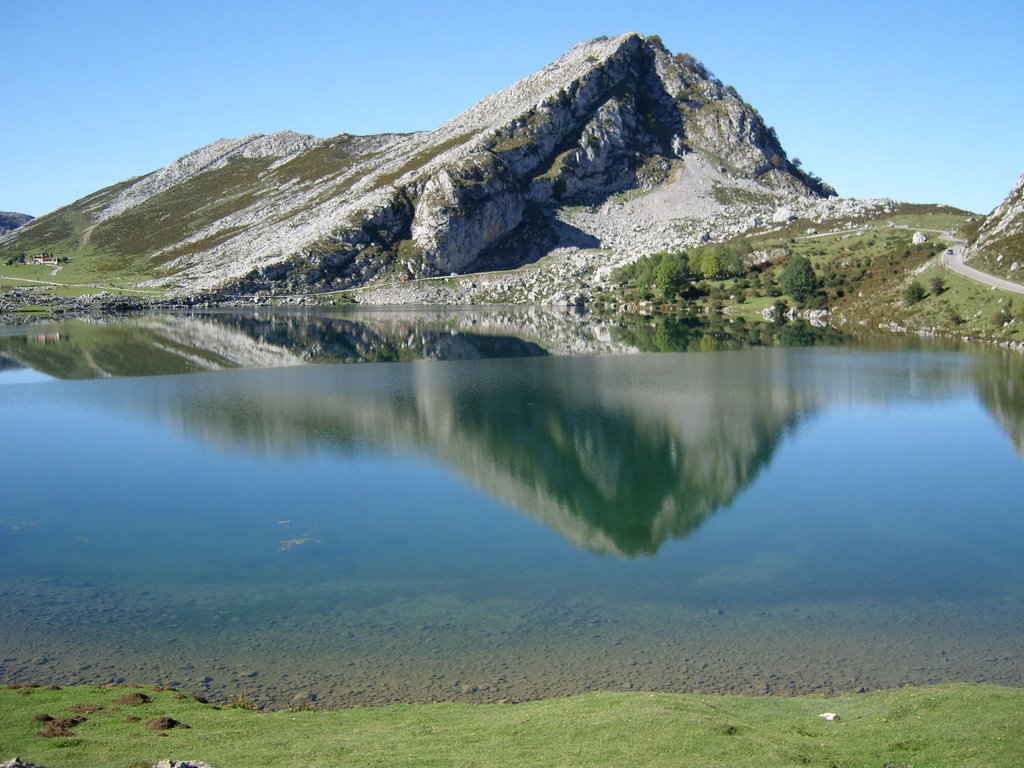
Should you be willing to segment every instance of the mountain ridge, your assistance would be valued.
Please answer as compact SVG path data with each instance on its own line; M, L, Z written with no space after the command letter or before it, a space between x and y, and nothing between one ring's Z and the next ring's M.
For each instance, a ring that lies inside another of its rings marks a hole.
M26 224L32 221L34 217L30 215L16 212L0 211L0 238Z
M419 277L474 270L482 265L514 267L563 245L600 247L604 238L566 223L558 212L568 206L602 204L618 193L661 188L690 160L705 162L722 177L715 183L750 182L764 190L765 213L781 204L819 201L835 192L788 160L778 138L755 110L687 54L673 56L656 37L629 33L580 43L556 61L487 98L429 132L319 138L288 132L215 141L148 175L109 187L43 218L4 246L29 245L133 267L153 285L175 293L209 290L309 293L363 285L383 275ZM516 238L537 251L525 255Z
M965 260L986 272L1020 282L1024 263L1024 173L1020 174L1014 187L1003 201L980 224L966 251Z

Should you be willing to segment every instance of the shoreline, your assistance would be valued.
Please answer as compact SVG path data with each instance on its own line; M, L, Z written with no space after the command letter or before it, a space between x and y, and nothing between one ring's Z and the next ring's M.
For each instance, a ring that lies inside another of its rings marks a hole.
M536 697L516 698L507 696L486 700L469 700L462 698L452 698L421 700L393 700L374 703L359 703L331 706L315 694L301 691L279 706L263 706L250 695L240 692L221 697L211 696L176 685L149 682L127 681L96 683L75 682L61 683L36 680L31 682L0 682L0 690L29 692L86 691L148 691L173 693L180 700L190 699L217 709L240 709L269 714L303 711L342 713L357 710L385 710L391 708L420 708L440 705L479 708L507 705L537 704L591 696L607 695L632 697L657 696L686 698L796 701L801 700L827 700L886 694L899 691L954 687L987 687L1020 692L1024 697L1024 682L1017 684L984 680L962 680L950 679L930 682L903 682L875 688L862 687L857 690L805 691L794 692L783 689L740 692L721 690L672 690L639 688L632 690L596 687L588 690L558 692Z
M397 308L420 308L439 312L486 311L514 306L524 309L537 308L553 311L566 311L572 307L565 304L462 304L421 302L407 302L398 304L354 303L341 305L306 302L299 298L249 297L216 298L208 295L157 299L111 294L74 297L46 296L46 304L34 305L30 299L37 298L20 288L0 295L0 328L50 324L71 320L114 321L126 317L165 313L201 313L227 310L261 312L277 310L296 313ZM841 322L829 322L829 327L856 338L877 333L889 335L982 344L1024 354L1024 342L967 334L954 328L913 328L894 322L879 323L877 328L871 328L843 314ZM589 309L580 308L575 310L598 320L606 319L604 315ZM636 313L636 317L678 316L673 313ZM707 314L682 315L704 320ZM720 318L727 323L730 319L726 312Z

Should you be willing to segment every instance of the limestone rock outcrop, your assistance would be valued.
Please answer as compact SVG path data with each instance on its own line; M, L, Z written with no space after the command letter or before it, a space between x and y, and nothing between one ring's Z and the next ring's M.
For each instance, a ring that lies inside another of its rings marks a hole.
M343 134L325 140L290 132L215 141L148 175L99 191L24 228L17 236L19 243L72 256L87 247L136 262L152 283L177 292L197 291L307 293L365 285L383 276L415 278L494 267L514 267L564 246L602 247L617 251L634 233L607 230L614 217L592 222L565 212L703 180L699 205L676 210L643 240L657 247L677 246L675 219L702 219L726 209L732 187L743 211L722 232L729 235L783 206L793 208L834 195L832 189L790 162L775 133L753 108L691 56L671 54L657 38L630 33L581 43L552 64L497 93L432 131L359 137ZM712 235L709 226L691 226L704 241Z
M25 214L13 212L0 212L0 238L5 235L30 222L33 218L32 216Z
M965 259L990 272L1019 281L1018 271L1021 259L1024 255L1024 173L1022 173L1013 189L1007 197L984 221L978 231L977 235L968 246Z

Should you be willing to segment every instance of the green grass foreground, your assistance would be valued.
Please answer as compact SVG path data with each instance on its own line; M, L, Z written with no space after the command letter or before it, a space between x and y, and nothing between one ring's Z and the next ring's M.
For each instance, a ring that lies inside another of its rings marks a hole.
M911 687L856 695L793 698L631 693L599 693L516 704L472 705L447 703L326 711L258 712L203 704L176 691L147 688L77 686L58 690L39 688L0 688L0 761L15 757L50 768L150 766L161 759L202 760L217 768L264 766L612 766L914 766L1011 766L1024 761L1024 689L986 685L950 684L930 687ZM44 713L54 718L74 717L76 708L85 721L71 728L71 735L46 738L36 734L51 724L33 718ZM145 723L167 715L190 727L151 731ZM137 690L151 700L138 705L116 701ZM822 712L838 712L840 720L831 722L818 717Z

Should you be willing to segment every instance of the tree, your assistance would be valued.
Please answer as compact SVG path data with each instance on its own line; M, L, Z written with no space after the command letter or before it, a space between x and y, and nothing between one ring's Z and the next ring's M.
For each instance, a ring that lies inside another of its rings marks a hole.
M799 255L794 255L789 259L780 276L780 283L784 291L799 303L803 303L820 289L820 282L809 260Z
M721 264L717 253L712 249L707 249L701 254L700 266L701 272L705 278L709 280L714 279L718 276L721 270Z
M929 281L929 289L932 295L937 296L941 295L946 289L945 280L940 276L933 276Z
M685 254L666 253L661 255L661 259L655 271L655 283L659 291L665 299L672 299L676 297L686 289L690 279L688 260Z
M918 281L914 280L906 286L903 292L903 298L909 306L922 300L928 295L924 287Z
M721 246L716 248L716 253L718 257L720 273L726 276L733 277L742 274L743 270L743 259L740 249L726 246Z

